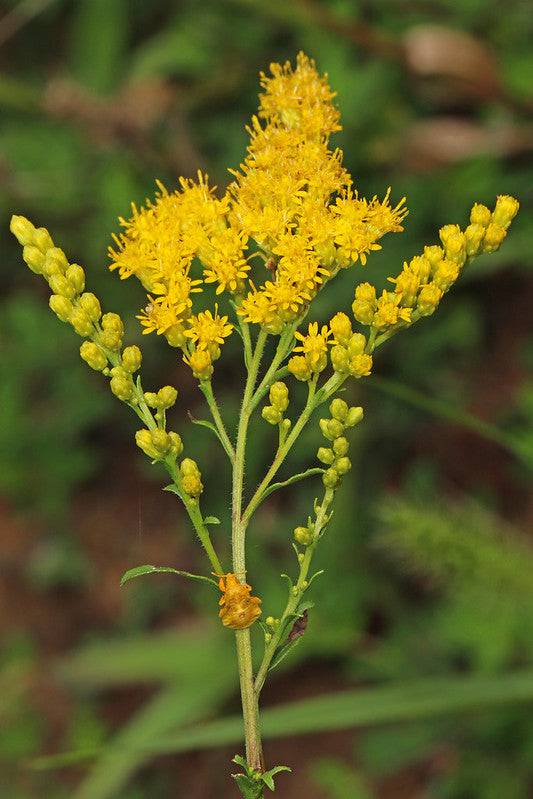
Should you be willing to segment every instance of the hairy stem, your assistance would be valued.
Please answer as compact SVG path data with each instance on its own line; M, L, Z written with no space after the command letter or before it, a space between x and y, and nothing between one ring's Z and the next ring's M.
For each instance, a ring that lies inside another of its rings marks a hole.
M234 574L243 581L246 576L245 541L245 528L242 518L242 503L246 441L249 421L252 410L251 402L267 334L262 329L258 336L254 353L249 365L238 428L233 469L232 504L232 549ZM251 768L262 771L264 767L259 724L258 704L254 686L250 629L236 630L236 644L243 713L247 763Z

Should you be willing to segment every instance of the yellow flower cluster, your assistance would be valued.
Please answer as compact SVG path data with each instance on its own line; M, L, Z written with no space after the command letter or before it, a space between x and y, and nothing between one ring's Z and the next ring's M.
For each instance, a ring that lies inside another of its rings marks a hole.
M394 291L384 290L379 298L374 286L369 283L363 283L357 286L352 307L356 320L370 327L374 334L389 333L408 325L420 318L433 314L444 295L456 281L467 262L481 253L493 252L499 248L519 207L518 201L510 196L503 195L498 197L493 211L481 204L475 204L471 210L470 223L464 231L457 225L446 225L439 230L441 245L426 246L423 253L405 263L400 274L387 279L394 284Z
M388 192L383 200L360 198L352 186L351 177L342 165L342 151L328 149L329 136L340 128L338 111L326 77L320 77L313 62L300 52L294 70L289 63L271 65L271 75L260 74L262 90L258 113L249 126L250 142L247 156L222 200L216 197L205 176L199 173L197 181L181 179L179 189L171 193L159 182L156 198L139 210L133 205L130 219L119 219L123 229L110 248L111 269L117 269L122 279L135 274L148 292L148 304L139 317L145 332L163 334L172 346L183 348L185 360L199 379L208 379L225 337L233 330L227 319L215 325L208 309L193 314L193 297L205 284L216 283L216 294L231 293L244 320L264 326L270 333L280 333L285 324L301 316L322 285L338 271L360 260L364 265L368 253L380 247L378 242L385 233L399 231L406 212L402 201L392 208ZM260 260L259 275L251 275L251 258ZM197 260L202 270L193 275Z

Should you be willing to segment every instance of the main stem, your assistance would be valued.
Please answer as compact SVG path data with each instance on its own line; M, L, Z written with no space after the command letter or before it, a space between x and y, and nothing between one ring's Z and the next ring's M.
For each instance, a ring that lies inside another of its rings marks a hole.
M233 468L232 503L232 542L233 570L238 579L246 580L245 540L246 527L242 519L242 502L245 459L246 439L251 411L251 402L261 359L266 340L266 333L260 331L253 356L250 361L239 421ZM254 684L250 630L236 630L236 646L241 693L247 762L250 767L259 771L264 771L264 765L259 723L258 701Z

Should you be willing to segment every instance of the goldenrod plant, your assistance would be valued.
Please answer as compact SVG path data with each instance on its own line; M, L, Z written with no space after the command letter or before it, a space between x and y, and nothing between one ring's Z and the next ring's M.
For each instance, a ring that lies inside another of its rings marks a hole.
M447 224L438 231L440 240L405 262L381 293L365 277L367 261L386 234L402 232L407 211L404 197L394 204L388 188L382 199L361 197L343 163L343 152L329 147L330 136L340 129L339 114L326 76L320 76L313 61L300 52L295 66L272 64L269 75L261 74L260 108L248 127L250 142L246 156L225 193L220 196L200 172L196 180L181 179L178 189L170 191L158 181L156 197L124 218L109 250L111 266L123 280L135 275L147 292L146 305L137 316L145 334L155 333L173 348L197 381L212 416L209 425L222 446L232 474L231 567L214 547L208 527L219 520L204 514L203 499L210 489L203 484L201 469L169 423L168 414L178 400L178 389L167 385L154 392L144 390L140 375L142 356L138 346L124 346L124 322L118 314L102 311L100 300L85 288L85 269L70 262L45 228L37 228L21 215L12 217L11 229L23 248L23 258L31 270L49 282L51 310L84 339L79 352L88 365L108 378L111 392L134 411L143 424L136 434L136 444L152 462L161 464L171 477L169 489L180 498L209 560L205 575L190 575L168 566L141 566L126 573L123 580L163 570L211 582L221 591L219 621L235 633L247 756L234 758L243 771L234 776L243 796L254 799L275 788L274 776L286 767L268 768L263 757L259 719L259 697L270 669L297 643L306 625L315 551L328 526L336 493L351 467L349 452L352 429L363 421L363 407L351 407L339 394L347 382L371 376L375 351L392 336L433 314L473 257L498 250L519 207L511 196L498 196L493 210L475 203L467 225ZM262 610L258 577L246 571L246 538L255 512L271 493L305 479L321 479L322 489L308 515L292 533L297 575L289 581L285 608ZM239 335L243 351L245 382L236 435L231 435L216 399L212 380L227 338ZM254 412L278 430L276 451L257 486L245 485L245 462L249 424ZM305 322L317 294L348 268L355 277L354 303L323 322ZM303 472L275 480L293 446L318 409L326 408L317 424L317 462ZM251 627L266 613L261 625L263 650L259 667L253 672ZM304 408L294 408L294 379L308 387ZM206 308L204 288L212 283L218 301Z

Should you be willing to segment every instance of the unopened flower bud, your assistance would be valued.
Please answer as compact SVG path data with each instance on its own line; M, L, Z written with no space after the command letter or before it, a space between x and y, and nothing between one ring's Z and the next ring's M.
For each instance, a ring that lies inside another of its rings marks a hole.
M440 228L439 232L439 236L444 247L445 251L448 245L448 241L454 237L461 234L460 226L456 224L448 224Z
M294 538L296 542L303 546L308 546L312 543L313 539L313 533L306 527L299 526L294 529Z
M452 260L445 259L438 264L435 270L433 280L434 285L438 287L441 291L446 292L453 284L457 279L459 275L459 263Z
M482 246L484 252L490 252L488 253L498 250L506 235L506 229L495 223L490 223L486 230Z
M114 331L108 330L104 330L99 333L98 338L99 343L106 348L113 351L119 351L122 344L122 338L119 333Z
M346 474L350 471L352 465L350 459L345 456L338 459L335 463L334 467L338 474L342 476Z
M442 290L438 288L435 284L431 283L422 288L417 301L417 311L423 316L429 316L435 311L443 295Z
M345 423L347 427L352 427L358 424L363 418L364 412L362 406L352 406L349 410Z
M117 313L107 312L102 318L101 323L103 330L107 331L111 331L116 333L123 337L124 333L124 326L121 318Z
M87 314L79 307L74 307L69 319L70 323L78 335L85 337L91 336L94 331L94 326Z
M42 270L45 262L45 255L36 247L32 245L26 245L23 249L23 259L31 270L32 271L37 274L42 274Z
M75 298L77 293L75 286L63 275L59 273L56 273L51 276L48 281L51 289L53 293L66 297L71 300Z
M21 246L25 246L33 244L35 229L34 225L26 218L20 215L13 215L10 224L10 230L17 239Z
M352 306L352 310L357 321L363 324L369 325L372 324L377 303L375 287L368 283L364 283L357 286L355 290L355 298Z
M98 346L94 342L88 341L84 341L80 348L80 354L82 359L93 369L97 371L103 371L107 366L108 362L106 356Z
M332 449L325 447L320 447L317 452L317 458L323 463L328 466L332 465L335 459L334 453Z
M135 345L126 347L123 351L121 362L125 370L131 374L139 370L142 360L142 355L140 349Z
M333 418L338 420L341 422L345 422L348 414L349 409L347 403L343 399L339 398L335 398L330 405L330 412Z
M286 410L289 404L289 394L287 386L282 382L275 382L270 388L269 394L271 405L276 409L282 413Z
M186 475L195 474L199 472L197 464L193 459L189 458L184 458L180 465L180 471L182 475Z
M46 251L44 265L43 263L42 272L45 277L49 278L54 274L65 274L69 264L65 254L60 248L54 247Z
M49 305L51 309L58 317L62 322L68 322L73 311L73 304L65 297L60 295L52 294L49 299Z
M330 321L330 329L337 344L346 346L352 334L352 325L348 316L342 312L338 312Z
M197 499L203 491L203 485L201 481L201 474L195 461L186 457L182 462L180 466L181 482L184 491L190 496Z
M119 399L123 401L129 401L133 395L134 389L134 385L132 380L119 375L114 375L110 381L110 387L113 394Z
M85 285L85 273L82 267L77 264L71 264L66 271L65 276L68 281L73 287L76 294L80 294L84 291Z
M373 363L372 355L362 353L350 359L349 364L349 371L352 376L359 378L370 375Z
M333 489L338 485L340 479L338 473L335 468L331 467L325 471L322 477L323 483L326 488Z
M344 425L339 421L335 419L320 419L319 424L321 431L325 438L331 441L340 436L341 436L344 431Z
M50 249L54 247L54 243L47 229L43 227L34 229L33 239L32 243L43 253L45 253Z
M155 448L152 441L152 435L150 431L144 428L143 430L137 431L135 437L137 445L150 459L160 459L160 454Z
M360 333L354 333L350 338L347 347L349 358L359 355L363 353L366 345L366 339L364 335Z
M349 449L349 443L346 437L342 436L334 440L333 447L332 451L336 457L342 457L346 455ZM334 456L333 460L336 458Z
M274 407L270 406L265 406L262 410L262 416L269 424L274 425L279 424L282 419L282 413Z
M183 327L181 325L177 324L168 329L164 334L170 346L175 347L183 347L187 340L186 336L185 336Z
M312 372L305 357L301 356L292 356L288 363L288 370L295 378L301 381L310 381L312 374Z
M92 292L86 292L81 295L78 300L78 305L94 323L100 319L101 315L101 307L98 299Z
M169 454L174 457L178 457L183 451L183 443L180 435L172 431L168 433L170 441L170 447Z
M152 440L153 445L158 452L163 456L167 454L170 449L171 445L171 440L167 432L158 428L151 432Z
M470 222L473 224L480 225L486 228L490 223L492 215L488 207L482 204L474 204L471 211L470 216Z
M334 371L339 374L347 374L349 370L349 358L347 349L343 346L337 345L332 348L330 355L331 363Z
M414 256L409 263L410 268L418 277L420 284L424 284L428 281L432 269L438 261L444 257L444 253L441 247L434 245L424 247L424 256Z
M485 232L485 227L479 224L472 223L465 229L466 249L467 256L474 256L478 254Z
M513 197L506 195L499 195L497 199L494 211L492 214L492 222L507 230L513 219L517 214L519 207L519 202Z
M148 407L156 409L159 407L159 399L157 394L153 392L144 392L144 399Z
M157 394L158 408L166 410L174 406L177 399L178 393L174 387L170 386L164 386L159 390Z
M192 353L187 361L193 373L194 377L200 380L208 380L212 375L214 370L209 352L205 350L197 350Z

